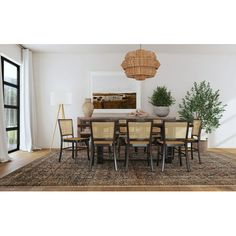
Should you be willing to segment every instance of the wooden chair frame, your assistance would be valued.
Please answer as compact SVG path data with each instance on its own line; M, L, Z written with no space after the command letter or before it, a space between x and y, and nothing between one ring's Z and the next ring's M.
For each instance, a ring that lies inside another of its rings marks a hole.
M128 165L130 153L130 147L134 146L134 145L130 143L133 141L147 142L149 144L144 144L145 148L146 148L148 164L149 164L149 158L150 160L151 171L154 171L153 165L152 150L152 137L153 121L149 119L145 119L143 120L137 120L139 121L131 120L127 120L127 141L125 149L125 170L128 171ZM136 139L130 138L130 134L129 125L131 123L150 123L150 134L148 138L144 139L134 138Z
M163 122L162 135L162 140L158 142L157 162L157 164L158 166L160 153L159 146L163 147L162 148L162 173L164 170L165 161L167 153L167 148L170 147L178 147L178 155L181 167L182 165L182 161L181 156L182 152L181 151L181 147L184 147L185 151L186 161L187 171L191 171L188 154L187 139L188 139L189 123L186 121L180 120L178 120L174 121L165 121ZM166 138L165 130L166 128L166 124L168 123L185 123L187 124L186 129L186 135L184 139L180 138L182 139L177 138L171 139ZM173 141L173 143L167 142L169 141ZM177 143L174 143L175 142Z
M94 165L94 161L96 148L98 146L107 146L109 149L109 155L112 146L113 153L112 151L114 162L114 167L117 172L117 161L116 144L116 135L117 121L113 121L106 119L99 119L101 120L91 121L90 121L91 139L91 156L92 158L90 160L90 170L92 170L92 166ZM110 140L110 138L94 138L93 123L107 123L105 122L114 123L114 131L113 136ZM110 144L102 144L102 142L108 142L106 141L111 142L111 146ZM97 141L101 142L100 144L96 144L95 142Z
M191 148L191 159L193 159L193 151L197 151L198 153L199 164L201 164L200 148L201 132L202 127L202 123L200 119L194 119L192 125L193 123L193 127L192 130L194 127L194 121L200 121L200 124L199 129L197 135L196 135L192 133L191 135L191 139L186 140L188 141L189 144L190 142ZM196 143L197 147L193 147L193 143ZM196 136L196 140L195 138Z
M60 132L61 140L60 151L59 158L59 162L61 162L62 154L63 150L66 149L71 148L69 147L63 148L63 143L71 143L72 145L72 158L75 159L76 163L78 160L78 154L77 156L78 145L79 143L83 143L86 145L88 160L90 160L89 151L89 139L87 138L80 138L74 137L73 122L73 120L71 119L58 119L59 128ZM72 128L71 132L67 133L68 134L63 134L61 124L62 121L67 121L71 122L71 126Z

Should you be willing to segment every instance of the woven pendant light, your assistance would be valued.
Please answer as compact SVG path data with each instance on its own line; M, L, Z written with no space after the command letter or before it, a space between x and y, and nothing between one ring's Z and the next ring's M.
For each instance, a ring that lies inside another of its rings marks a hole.
M137 80L145 80L146 78L150 78L155 76L156 72L160 65L159 61L157 60L156 55L154 52L141 49L140 45L140 49L135 51L128 52L125 57L125 59L122 63L121 65L124 70L127 77L129 78L133 78Z

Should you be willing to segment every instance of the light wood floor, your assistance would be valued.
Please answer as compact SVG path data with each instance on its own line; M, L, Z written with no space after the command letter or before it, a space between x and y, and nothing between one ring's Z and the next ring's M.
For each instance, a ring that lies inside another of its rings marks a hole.
M123 186L125 187L117 186L88 186L90 187L84 186L57 186L53 187L53 186L28 187L24 186L20 187L0 187L0 191L236 191L236 186L229 185L225 186L219 185L185 185L181 186L177 186ZM0 163L0 178L33 161L46 155L50 153L50 150L46 149L45 150L41 150L30 153L20 151L10 154L12 161L5 163ZM209 151L217 153L226 155L230 158L236 159L236 149L229 149L215 148L213 149L209 149Z
M26 165L31 162L46 155L50 153L50 150L46 149L44 150L40 150L32 152L27 152L19 151L9 154L11 161L3 163L0 163L0 178L12 172L21 167Z
M233 158L236 158L236 149L230 148L210 148L209 151L221 154L227 155Z

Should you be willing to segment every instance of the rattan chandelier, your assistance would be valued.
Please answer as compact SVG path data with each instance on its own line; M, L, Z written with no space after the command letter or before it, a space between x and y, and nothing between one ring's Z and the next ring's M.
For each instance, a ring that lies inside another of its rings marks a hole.
M144 80L147 78L151 78L155 76L156 72L160 65L159 61L157 60L156 55L154 52L141 49L141 44L139 50L132 51L127 53L124 60L121 65L124 70L127 77L129 78L133 78L137 80Z

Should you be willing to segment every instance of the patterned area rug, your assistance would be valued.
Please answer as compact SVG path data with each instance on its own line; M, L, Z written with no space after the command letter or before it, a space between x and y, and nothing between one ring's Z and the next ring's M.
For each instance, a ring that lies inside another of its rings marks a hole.
M199 166L196 155L191 162L192 172L186 172L185 159L183 157L183 167L179 166L178 158L175 158L171 164L166 164L164 174L160 170L160 165L157 167L154 161L155 172L151 172L146 160L137 161L131 160L129 163L129 168L128 172L125 172L123 159L118 162L118 171L116 172L113 167L113 162L110 160L105 161L104 164L95 164L92 171L89 171L88 162L85 151L79 152L79 160L77 164L73 159L72 160L70 152L65 152L61 163L58 162L58 153L52 153L25 166L0 179L0 186L133 186L146 185L150 186L177 185L236 185L236 160L223 155L212 153L208 153L202 156L202 164Z

